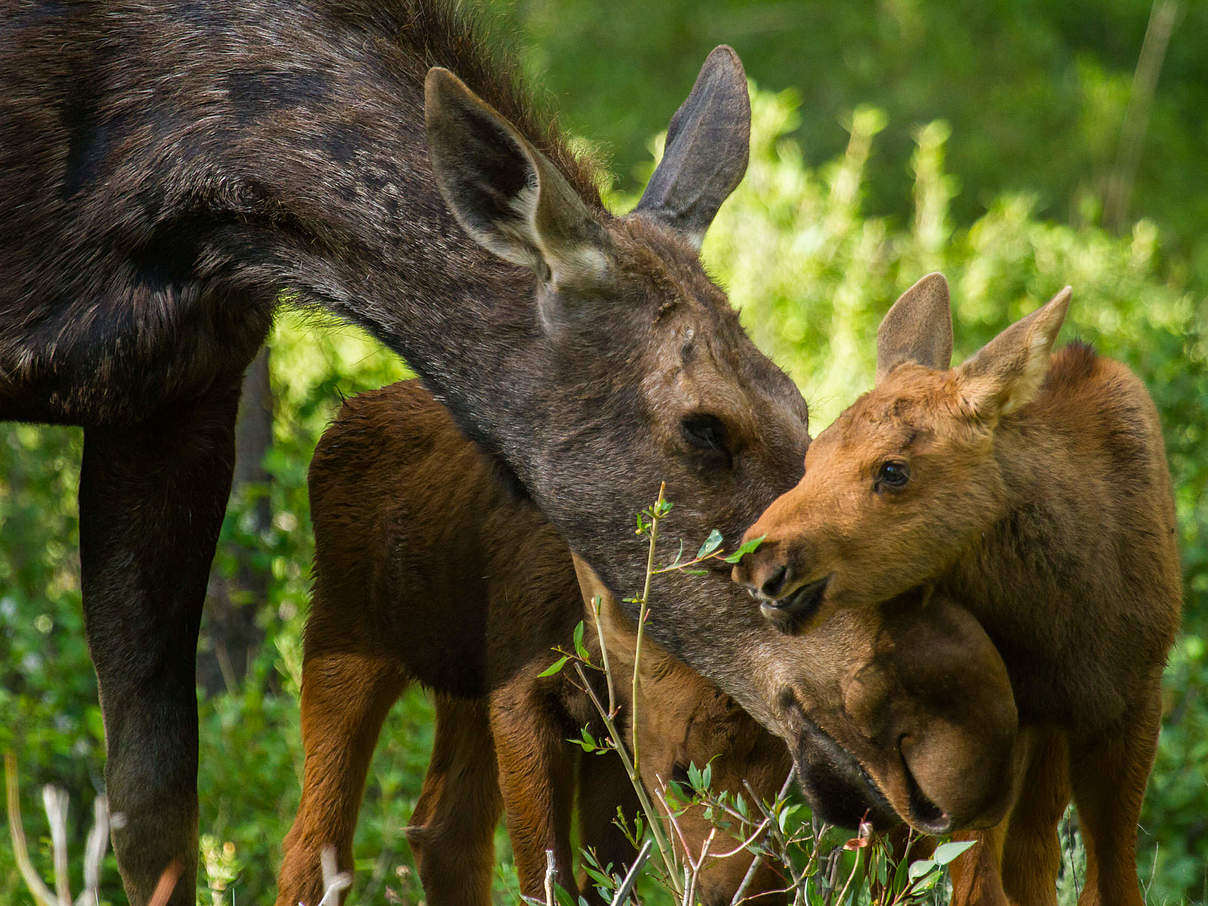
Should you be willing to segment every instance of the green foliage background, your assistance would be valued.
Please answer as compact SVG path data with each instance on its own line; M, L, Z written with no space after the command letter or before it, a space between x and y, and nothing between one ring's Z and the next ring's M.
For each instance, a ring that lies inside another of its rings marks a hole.
M1118 235L1096 225L1150 4L1136 0L927 3L920 0L862 0L845 4L762 2L589 3L584 0L534 0L491 8L494 25L524 28L526 61L576 132L603 139L621 174L614 196L623 209L650 167L649 140L683 96L708 48L725 40L735 45L758 83L751 167L706 240L704 258L731 295L755 340L793 375L811 404L815 433L872 380L875 325L892 300L920 275L941 269L952 283L958 360L1069 282L1076 293L1064 337L1082 337L1133 367L1147 383L1162 413L1176 490L1186 581L1185 627L1167 668L1167 718L1143 818L1141 869L1151 903L1208 902L1208 651L1208 448L1205 413L1208 402L1208 196L1203 173L1208 154L1208 4L1183 3L1152 110L1130 227ZM316 440L344 395L393 381L406 374L397 359L354 331L285 314L272 335L275 441L267 462L273 481L232 500L215 569L232 576L240 558L251 558L274 577L259 615L268 638L250 678L238 688L202 702L201 821L214 876L232 867L236 902L269 902L280 843L297 805L300 758L296 699L311 547L304 474ZM81 853L86 810L102 784L103 740L96 690L82 631L74 505L81 433L72 429L0 424L0 745L20 758L24 817L45 877L51 866L37 786L53 780L73 796L73 852ZM421 693L410 693L394 710L374 760L357 842L359 902L382 902L387 887L413 903L420 897L402 832L419 789L431 736L431 712ZM26 903L4 830L0 851L0 902ZM255 494L270 495L272 527L256 533L250 513ZM123 902L111 857L103 889L111 902ZM498 887L501 900L510 888L505 848Z

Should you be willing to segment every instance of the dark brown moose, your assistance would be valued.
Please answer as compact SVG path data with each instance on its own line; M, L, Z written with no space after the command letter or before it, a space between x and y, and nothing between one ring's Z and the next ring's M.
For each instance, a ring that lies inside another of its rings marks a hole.
M547 849L553 849L563 884L572 877L569 826L575 774L568 739L595 718L587 697L562 676L540 678L556 644L567 648L582 611L575 567L563 541L531 503L517 499L498 478L497 470L416 382L404 382L348 400L316 450L309 477L316 542L314 597L305 635L302 706L305 776L301 807L285 845L278 900L280 906L317 902L322 892L319 855L325 845L337 847L340 865L352 865L352 837L369 760L386 712L405 686L417 680L437 693L437 735L432 760L409 835L430 903L488 903L492 871L492 831L501 807L505 812L523 892L541 894ZM914 789L907 773L891 768L902 736L913 739L909 757L932 795L972 822L996 823L1005 807L1016 718L1005 667L977 623L962 610L918 599L877 614L857 610L833 621L815 646L814 667L834 703L816 718L854 750L868 755L867 769L899 810L927 815L933 806ZM714 785L741 792L746 778L757 794L771 799L790 768L787 750L724 695L655 645L643 654L639 706L640 767L648 787L680 777L688 764L714 761ZM629 803L628 783L615 760L591 758L579 774L581 824L605 861L624 862L633 854L609 825L619 803ZM631 668L634 640L629 623L593 571L579 560L584 595L601 597L605 639L619 677ZM746 856L710 864L697 891L703 903L728 903L750 863ZM710 829L702 814L692 811L679 820L697 852ZM776 890L778 876L764 868L750 892Z
M1051 352L1070 299L1069 288L995 338L962 366L949 370L952 339L947 283L932 274L907 291L888 312L878 332L877 386L844 412L809 448L801 484L778 499L748 532L766 541L733 572L759 596L766 615L780 625L791 624L806 637L832 613L871 607L922 584L962 602L982 623L1007 665L1022 725L1017 800L1008 820L979 836L978 871L957 884L959 902L1053 904L1060 857L1056 827L1072 794L1087 847L1087 876L1080 904L1141 904L1134 859L1137 820L1157 741L1160 714L1159 679L1180 618L1181 590L1172 495L1157 412L1141 383L1123 366L1078 343Z
M0 418L84 426L79 503L84 620L100 689L107 744L106 787L116 822L112 842L130 901L145 905L166 870L182 873L170 903L192 906L197 846L195 647L207 576L229 489L240 381L284 296L360 325L407 359L460 425L546 514L563 538L620 595L639 587L643 561L630 522L664 481L677 508L664 555L719 528L731 547L767 504L796 481L807 439L806 407L793 384L755 348L697 257L702 234L746 169L750 105L741 64L728 47L715 50L670 126L665 155L634 212L615 218L600 203L596 170L578 158L520 91L513 63L491 54L449 5L433 0L98 0L92 3L18 0L0 20ZM832 691L816 684L810 645L768 627L721 571L701 581L662 576L653 591L665 603L649 625L655 640L716 683L789 746L820 812L850 824L870 809L882 824L894 815L857 760L807 716Z

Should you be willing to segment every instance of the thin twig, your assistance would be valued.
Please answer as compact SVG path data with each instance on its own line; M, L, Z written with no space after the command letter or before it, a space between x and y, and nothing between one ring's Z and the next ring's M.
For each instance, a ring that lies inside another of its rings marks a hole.
M546 857L546 868L544 878L545 901L547 906L554 906L554 892L553 887L556 874L556 864L553 849L546 849L545 853Z
M603 605L603 598L598 595L592 598L592 610L596 632L600 647L602 666L605 677L608 696L608 708L610 716L615 716L616 712L615 687L601 620L601 609Z
M623 738L612 716L605 709L588 681L580 663L575 662L575 668L583 684L583 688L602 720L634 790L662 859L670 877L678 882L678 870L674 855L674 850L664 834L659 816L653 805L630 757Z
M27 888L33 897L37 906L55 906L57 899L35 870L29 857L20 811L18 782L15 757L12 752L5 752L4 758L7 814L9 823L14 856L18 869Z
M640 669L640 660L646 620L648 612L649 594L654 570L658 529L665 497L665 482L661 482L656 502L651 511L651 520L649 530L650 538L647 564L642 595L640 599L634 651L632 679L632 696L630 704L630 724L632 731L633 763L636 771L640 765L640 759L638 741L638 692Z
M641 870L650 856L654 841L648 839L643 844L616 892L610 906L621 906L631 893Z

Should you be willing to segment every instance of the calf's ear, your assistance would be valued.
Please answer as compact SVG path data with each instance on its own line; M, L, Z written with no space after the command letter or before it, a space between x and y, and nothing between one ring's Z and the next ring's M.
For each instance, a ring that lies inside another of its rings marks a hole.
M967 406L981 419L991 421L1016 411L1034 400L1048 372L1053 344L1065 318L1072 292L1068 285L1046 304L1004 330L957 370L960 392Z
M949 367L953 342L948 283L941 273L932 273L922 278L902 294L884 317L878 329L876 380L877 384L897 366L907 362L920 364L936 370L944 370Z
M699 249L706 231L721 205L742 179L748 163L751 110L745 74L740 60L732 48L722 44L709 54L689 95L670 121L663 158L652 176L635 210L660 220L675 229Z
M429 153L439 189L455 218L476 242L505 260L532 269L543 282L558 288L593 289L607 280L610 262L603 228L557 168L522 136L514 126L472 92L448 70L437 67L429 70L425 83L425 116Z

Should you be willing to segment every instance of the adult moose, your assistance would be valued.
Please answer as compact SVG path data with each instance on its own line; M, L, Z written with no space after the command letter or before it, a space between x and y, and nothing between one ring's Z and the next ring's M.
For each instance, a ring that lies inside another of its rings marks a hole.
M489 903L493 868L493 831L501 806L505 813L522 892L542 894L546 849L554 852L561 882L571 884L570 821L575 762L567 739L595 717L586 695L564 675L540 677L555 645L570 649L581 594L604 599L600 623L616 677L632 673L634 630L588 565L573 562L564 542L531 502L518 499L497 479L496 468L457 428L425 390L412 380L349 398L317 447L308 476L316 543L314 593L305 635L302 689L302 732L306 758L301 806L286 842L277 903L284 906L321 898L320 851L335 845L341 865L351 866L353 832L369 761L385 714L407 684L418 681L437 693L437 729L431 765L408 833L429 903ZM979 625L963 610L938 600L897 600L883 613L850 610L829 623L814 640L813 669L820 687L835 690L817 716L904 814L928 806L910 803L917 782L963 822L996 823L1007 803L1016 714L1005 666ZM705 680L649 642L640 662L639 703L640 772L649 789L713 758L715 788L744 792L744 779L758 796L771 799L785 778L789 755L781 744ZM579 778L580 827L604 860L622 864L633 852L609 826L618 806L633 796L617 762L592 758ZM709 863L696 891L702 903L729 903L751 859ZM695 811L680 819L695 854L709 833L710 823ZM764 869L747 893L774 890L783 883ZM628 684L619 683L620 721L629 721ZM904 737L912 772L903 771L897 743Z
M1051 352L1070 300L1069 289L1009 328L958 368L949 369L952 339L947 283L934 273L908 290L888 312L878 332L877 385L849 408L809 447L802 482L771 505L749 532L767 541L733 573L759 596L768 615L807 626L835 610L871 607L915 586L928 585L966 604L984 625L1007 665L1025 734L1022 786L1010 819L982 836L992 860L1001 860L1002 880L982 876L968 891L968 902L1054 903L1060 852L1055 830L1072 793L1086 844L1087 877L1080 904L1141 904L1135 865L1136 824L1157 741L1161 706L1158 681L1181 616L1181 582L1171 487L1157 413L1141 382L1123 366L1078 343Z
M731 49L715 50L670 126L667 151L634 213L618 219L604 211L589 168L526 103L507 66L494 63L462 21L436 0L167 0L163 2L11 0L0 25L0 417L84 426L80 527L85 622L105 719L110 806L125 817L112 838L129 899L142 905L170 865L183 872L170 902L192 904L197 830L195 646L206 578L231 479L232 431L241 374L262 342L282 292L360 324L408 360L470 436L501 464L613 590L638 588L642 559L620 541L663 479L677 508L673 532L693 542L717 527L732 544L767 503L796 480L807 439L806 407L790 381L754 348L697 258L701 236L746 166L749 108L743 71ZM721 573L697 582L670 575L657 583L652 636L719 685L789 745L823 814L851 824L867 811L886 823L893 813L857 763L809 718L812 703L829 693L813 683L809 645L772 631Z

